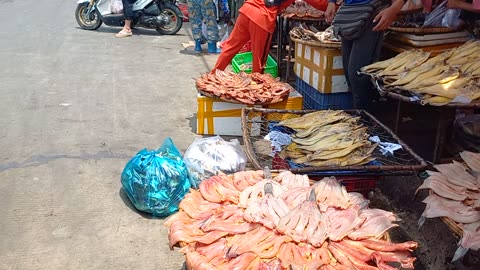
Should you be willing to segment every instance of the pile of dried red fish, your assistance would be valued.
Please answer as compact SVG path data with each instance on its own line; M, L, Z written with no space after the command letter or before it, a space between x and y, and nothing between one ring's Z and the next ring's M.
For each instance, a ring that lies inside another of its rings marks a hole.
M246 104L268 104L281 102L289 96L290 92L295 90L288 84L282 82L268 74L255 73L249 74L242 72L237 74L229 71L216 70L214 74L208 73L204 74L196 80L196 86L198 90L202 91L226 100L234 100Z
M283 13L282 12L282 16L289 18L294 17L300 17L323 18L324 16L324 12L320 10L316 9L307 3L302 1L295 1L295 2L285 9Z
M427 171L429 176L417 190L424 189L429 189L433 191L423 202L427 204L422 216L419 221L420 227L424 222L426 218L447 217L458 223L463 230L463 236L459 243L459 247L456 252L453 261L457 260L463 257L469 249L480 250L480 154L466 151L460 154L467 167L459 162L455 162L448 164L441 164L433 166L439 172Z
M413 269L415 258L410 254L417 246L416 242L393 243L381 239L389 229L398 225L394 223L397 219L393 213L378 209L368 209L369 201L358 193L350 193L333 178L326 178L311 185L307 176L283 172L273 179L265 179L263 171L246 171L228 175L221 174L205 180L200 184L199 191L192 189L179 205L180 211L168 219L165 223L169 228L169 243L172 248L179 243L183 247L179 250L186 254L186 264L188 269L347 269L398 269L398 267Z

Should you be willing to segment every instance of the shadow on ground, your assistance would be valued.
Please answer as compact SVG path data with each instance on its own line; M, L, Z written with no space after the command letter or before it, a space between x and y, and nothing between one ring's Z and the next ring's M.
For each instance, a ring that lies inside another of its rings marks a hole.
M75 27L75 29L84 31L88 31L100 33L104 34L107 33L115 34L119 32L122 28L120 27L106 26L102 25L101 27L96 30L85 30L80 27ZM133 31L133 35L146 36L164 36L155 30L153 29L137 28L133 28L132 31ZM187 36L187 35L179 33L176 34L176 36Z
M141 216L146 219L165 219L163 218L153 216L150 214L137 210L128 197L123 188L122 187L119 191L119 196L127 207L131 209L133 211Z

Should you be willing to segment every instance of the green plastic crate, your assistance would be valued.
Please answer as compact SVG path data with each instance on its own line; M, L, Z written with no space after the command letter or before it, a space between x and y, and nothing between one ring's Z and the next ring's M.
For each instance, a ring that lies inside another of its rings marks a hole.
M232 60L232 68L235 73L239 73L241 70L240 68L242 64L251 63L252 61L252 54L251 52L248 52L244 53L240 53L235 56ZM277 64L275 60L269 55L268 56L266 66L263 73L267 73L271 74L275 79L278 75ZM244 70L243 71L247 73L252 73L252 68Z

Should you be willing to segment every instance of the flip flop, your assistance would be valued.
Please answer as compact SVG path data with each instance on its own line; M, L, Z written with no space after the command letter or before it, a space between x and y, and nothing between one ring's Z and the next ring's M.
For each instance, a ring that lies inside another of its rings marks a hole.
M121 30L123 31L121 31L115 35L115 37L120 38L122 38L132 36L132 32L128 32Z

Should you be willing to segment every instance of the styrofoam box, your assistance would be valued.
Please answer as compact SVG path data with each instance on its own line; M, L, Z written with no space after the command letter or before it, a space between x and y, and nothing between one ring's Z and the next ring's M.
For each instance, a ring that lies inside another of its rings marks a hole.
M274 107L277 109L281 109L298 110L302 109L303 98L301 94L295 91L290 94L289 99L281 103L263 106L255 105L255 106L231 103L208 97L198 94L197 99L198 104L197 117L197 134L210 135L242 136L241 119L241 109L247 107L252 107L265 108Z
M294 71L297 76L322 93L337 93L348 92L348 87L343 70L342 58L340 50L315 47L300 43L295 43L295 62ZM326 75L330 73L333 75Z

